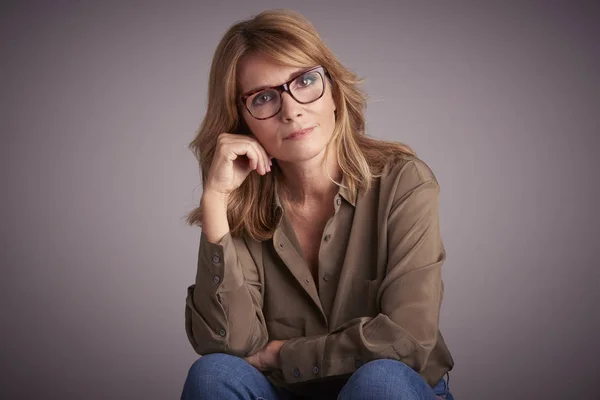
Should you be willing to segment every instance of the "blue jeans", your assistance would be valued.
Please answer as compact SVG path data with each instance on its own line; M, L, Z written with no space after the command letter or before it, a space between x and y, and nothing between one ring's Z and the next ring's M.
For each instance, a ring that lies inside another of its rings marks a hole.
M241 358L225 354L218 353L204 356L198 359L191 367L185 382L181 400L293 400L299 398L284 389L275 387L263 374ZM365 400L369 399L378 400L394 399L411 400L436 400L436 396L449 400L454 400L448 389L446 381L442 378L433 390L419 374L402 362L388 359L382 359L366 363L357 370L348 380L339 393L337 400Z

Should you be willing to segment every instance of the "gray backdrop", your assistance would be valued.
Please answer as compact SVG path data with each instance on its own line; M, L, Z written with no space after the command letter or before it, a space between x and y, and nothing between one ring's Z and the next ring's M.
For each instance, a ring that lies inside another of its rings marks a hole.
M446 293L440 325L457 364L449 382L457 399L589 399L600 375L599 313L598 309L600 220L593 208L599 202L598 171L600 88L600 8L593 2L495 2L431 1L397 2L253 1L186 2L110 1L2 1L1 18L1 224L1 399L178 399L187 370L196 357L184 332L184 297L195 275L199 229L185 226L183 218L200 200L199 174L195 159L187 149L205 111L209 64L218 41L230 24L271 7L291 7L307 15L345 65L366 78L365 88L371 98L367 114L369 135L409 143L437 174L442 187L441 222L449 259L444 268Z

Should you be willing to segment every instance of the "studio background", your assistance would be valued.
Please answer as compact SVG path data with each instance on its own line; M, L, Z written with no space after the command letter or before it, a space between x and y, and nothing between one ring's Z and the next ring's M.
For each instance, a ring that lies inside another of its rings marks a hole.
M0 399L178 399L188 369L196 357L184 333L184 303L186 287L194 282L200 230L184 225L184 216L200 201L199 168L188 147L205 112L210 61L219 39L230 25L268 8L292 8L305 14L345 65L365 78L364 88L369 95L366 132L373 137L406 142L432 167L441 185L441 226L448 257L443 269L445 292L440 327L456 363L449 382L456 399L590 399L600 376L600 313L598 309L600 222L596 208L599 201L600 63L600 9L594 1L470 1L359 2L295 1L2 1L0 32L0 65L1 289Z

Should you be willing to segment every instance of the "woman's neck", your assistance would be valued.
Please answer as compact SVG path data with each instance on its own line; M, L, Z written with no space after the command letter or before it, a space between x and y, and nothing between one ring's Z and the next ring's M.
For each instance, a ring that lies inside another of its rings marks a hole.
M339 182L341 179L341 170L334 154L330 154L327 165L323 159L314 159L301 163L296 163L278 162L282 173L282 181L285 198L290 204L301 208L313 206L325 203L331 201L337 192L338 186L331 181L330 177Z

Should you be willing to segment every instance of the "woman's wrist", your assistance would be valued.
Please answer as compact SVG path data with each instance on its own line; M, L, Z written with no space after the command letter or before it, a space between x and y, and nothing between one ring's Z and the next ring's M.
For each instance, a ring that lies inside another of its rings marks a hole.
M221 192L210 187L206 186L203 191L201 199L201 206L206 202L223 204L227 206L229 199L229 194Z
M229 231L229 225L227 215L227 208L229 197L221 193L210 190L205 190L202 195L201 201L202 215L202 230L205 234L209 242L214 243L218 243Z

